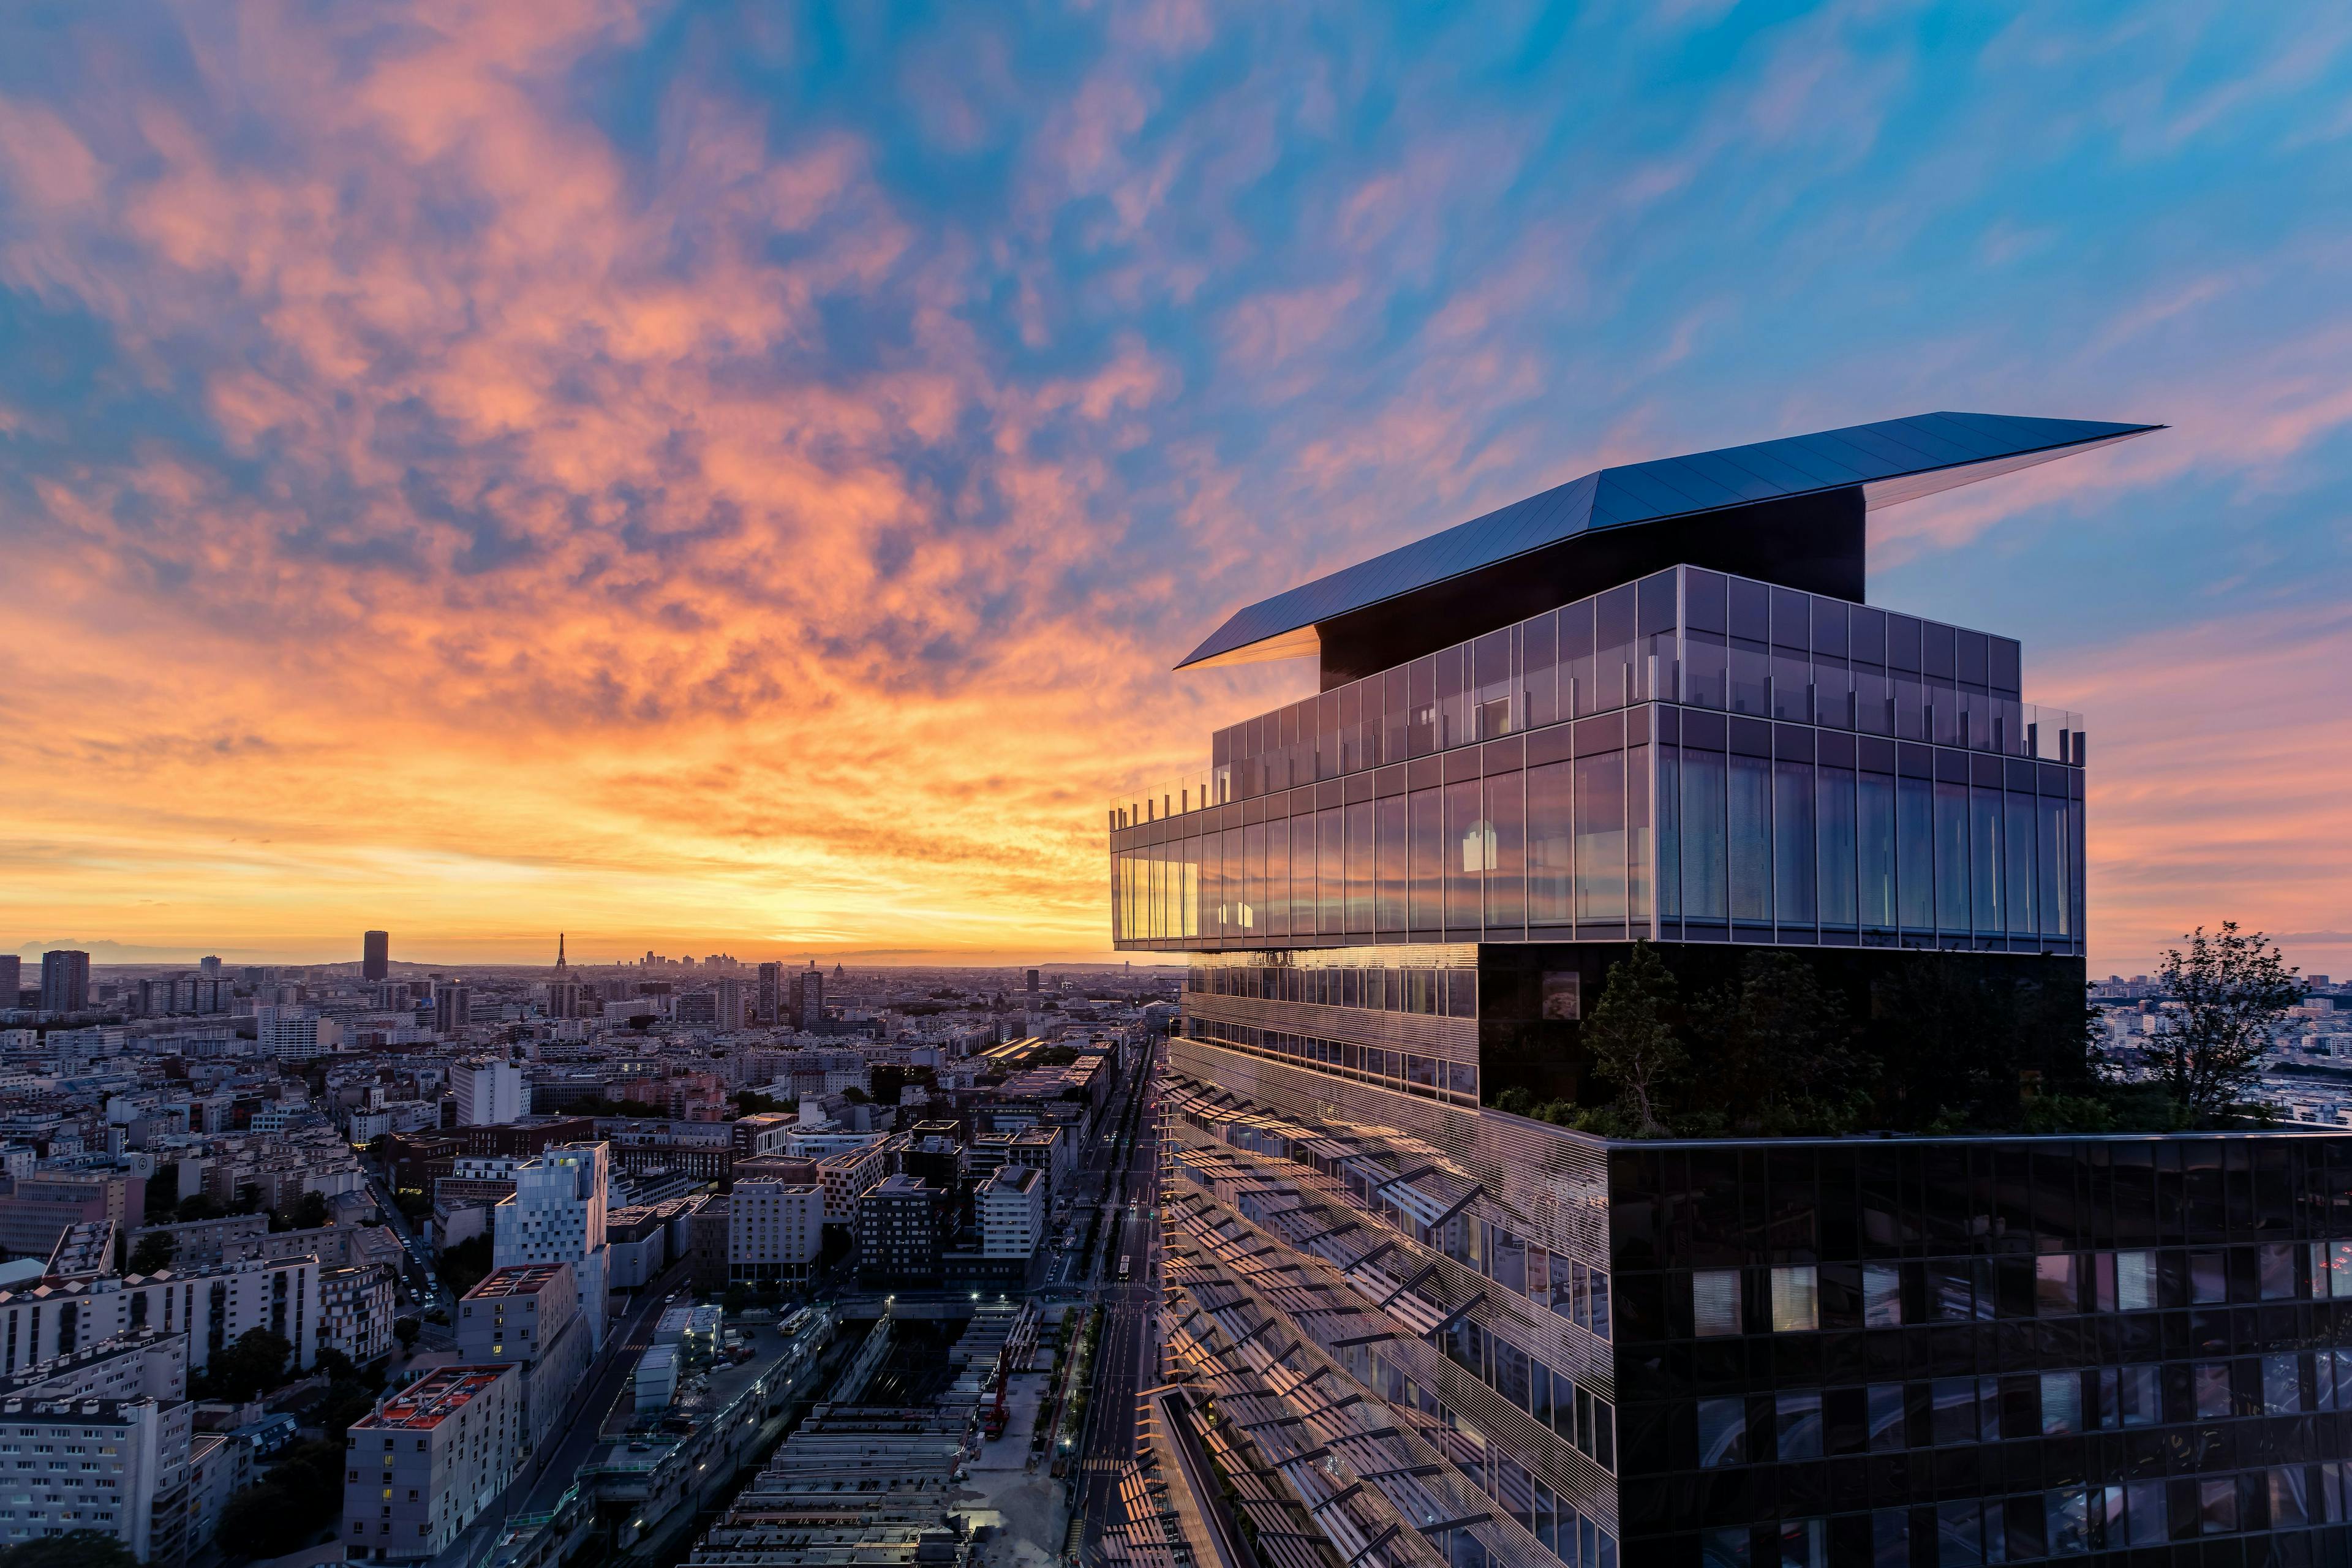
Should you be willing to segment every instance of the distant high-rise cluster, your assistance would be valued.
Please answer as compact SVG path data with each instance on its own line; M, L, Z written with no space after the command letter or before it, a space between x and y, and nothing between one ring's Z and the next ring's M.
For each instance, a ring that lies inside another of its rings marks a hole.
M383 931L370 931L363 933L363 952L362 965L362 978L372 983L385 981L389 973L389 934Z

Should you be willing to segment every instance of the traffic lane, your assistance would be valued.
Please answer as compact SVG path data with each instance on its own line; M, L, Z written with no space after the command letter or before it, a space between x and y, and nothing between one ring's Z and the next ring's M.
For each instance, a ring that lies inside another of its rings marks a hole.
M545 1460L541 1473L516 1512L546 1511L568 1487L578 1467L596 1443L604 1417L617 1398L622 1382L633 1372L638 1355L651 1343L651 1326L686 1275L688 1260L680 1260L646 1290L646 1298L634 1316L611 1324L600 1366L593 1366L586 1401L578 1406L562 1442Z
M1089 1412L1089 1429L1082 1449L1081 1472L1086 1489L1084 1544L1090 1552L1111 1523L1113 1511L1119 1506L1116 1476L1121 1466L1132 1457L1135 1355L1132 1314L1121 1307L1114 1307L1107 1319L1101 1360Z
M1137 1407L1150 1315L1131 1304L1113 1305L1105 1330L1105 1360L1081 1469L1085 1489L1083 1545L1090 1554L1122 1508L1116 1477L1136 1457Z

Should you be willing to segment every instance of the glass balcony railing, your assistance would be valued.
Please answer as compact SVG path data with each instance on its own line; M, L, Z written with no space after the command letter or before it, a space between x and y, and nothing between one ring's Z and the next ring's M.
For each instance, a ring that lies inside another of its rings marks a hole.
M2088 746L2081 712L2021 700L2019 645L2012 640L1684 565L1528 619L1216 731L1210 767L1113 795L1108 810L1110 827L1124 828L1654 700L1984 752L2083 765Z

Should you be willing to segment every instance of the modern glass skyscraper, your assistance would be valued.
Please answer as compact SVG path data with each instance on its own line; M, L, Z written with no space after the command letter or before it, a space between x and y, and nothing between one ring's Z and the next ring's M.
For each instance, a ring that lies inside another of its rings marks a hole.
M2019 644L1863 603L1867 511L2144 433L2153 427L1941 413L1601 472L1237 612L1183 664L1316 655L1321 694L1220 731L1202 773L1120 798L1109 813L1115 941L1125 949L1192 955L1166 1110L1168 1358L1253 1530L1321 1538L1345 1564L1958 1564L2104 1553L2139 1563L2344 1562L2352 1436L2352 1139L2320 1132L1603 1139L1511 1111L1594 1096L1582 1028L1613 964L1646 939L1688 987L1736 980L1748 953L1776 951L1861 1016L1895 976L1940 975L2078 1015L2084 973L2084 721L2027 701Z

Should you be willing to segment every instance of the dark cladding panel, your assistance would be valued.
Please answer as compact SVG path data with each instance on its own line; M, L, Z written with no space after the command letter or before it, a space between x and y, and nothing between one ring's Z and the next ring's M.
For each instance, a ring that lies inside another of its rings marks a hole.
M1849 488L1779 500L1731 507L1677 521L1670 527L1632 527L1585 533L1503 563L1446 580L1405 597L1375 605L1321 622L1321 684L1325 690L1676 564L1692 564L1854 602L1864 596L1866 513L1862 491Z
M2157 426L1960 414L1937 414L1603 469L1239 610L1182 661L1184 666L1233 656L1313 626L1329 636L1329 623L1406 595L1417 599L1454 579L1516 561L1523 574L1542 573L1528 557L1571 538L1671 521L1685 525L1693 519L1859 486L1877 487L1885 504L2074 448L2120 439ZM1701 559L1688 549L1652 547L1632 576L1674 561ZM1811 587L1750 562L1737 568L1800 587ZM1588 565L1570 596L1594 590L1593 572ZM1843 597L1861 598L1858 567L1852 589L1814 587ZM1452 626L1436 639L1439 645L1483 628ZM1549 605L1538 604L1488 624L1519 618Z

